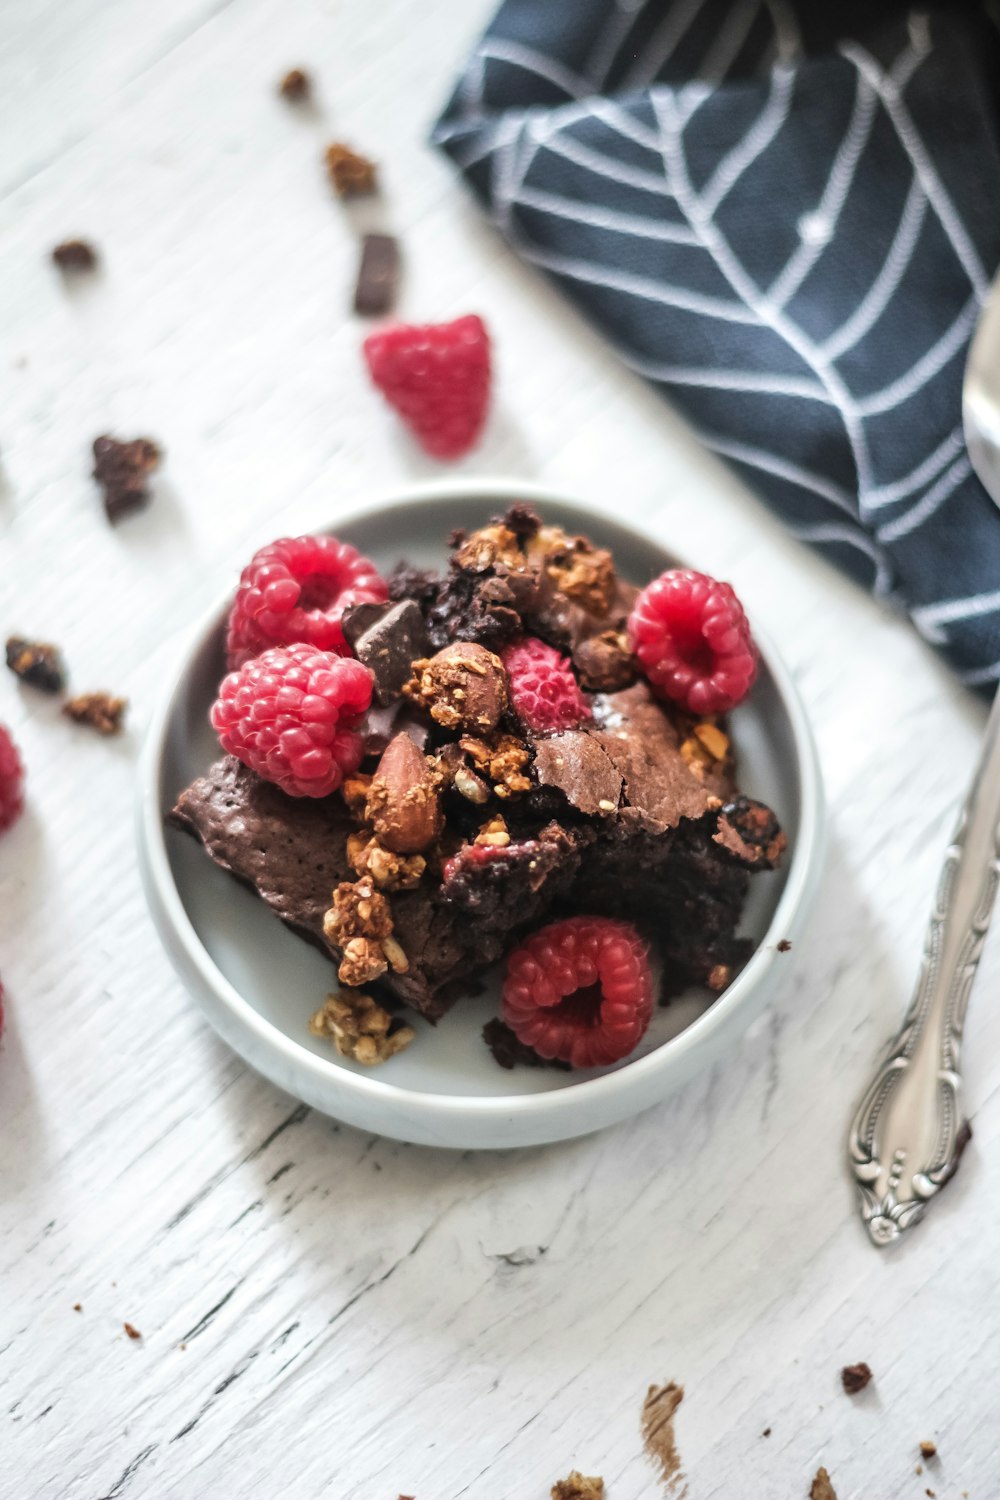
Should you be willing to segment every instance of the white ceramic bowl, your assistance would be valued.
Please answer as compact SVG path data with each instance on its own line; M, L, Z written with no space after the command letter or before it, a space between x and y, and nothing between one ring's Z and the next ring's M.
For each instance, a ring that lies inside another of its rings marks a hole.
M285 929L257 898L216 867L191 837L164 826L164 817L179 793L218 753L206 716L223 670L222 637L228 598L201 624L166 689L150 728L141 761L138 825L141 868L152 915L177 971L218 1032L245 1060L282 1088L320 1110L361 1129L416 1143L467 1149L533 1145L588 1133L648 1108L718 1055L768 1003L779 940L796 937L818 874L822 842L822 793L814 745L798 694L775 648L756 631L763 661L751 699L732 715L742 788L774 806L790 839L783 870L754 877L743 928L757 943L751 960L717 1001L693 994L657 1010L638 1054L610 1071L587 1073L498 1068L480 1039L481 1024L496 1011L497 989L462 1000L435 1030L417 1020L418 1038L410 1048L373 1072L345 1060L307 1030L308 1018L336 982L329 960ZM545 517L612 549L621 574L641 584L679 561L651 539L598 511L543 488L515 482L462 481L416 486L338 514L335 531L387 570L401 557L424 564L443 562L447 534L458 525L471 530L519 498L537 506Z

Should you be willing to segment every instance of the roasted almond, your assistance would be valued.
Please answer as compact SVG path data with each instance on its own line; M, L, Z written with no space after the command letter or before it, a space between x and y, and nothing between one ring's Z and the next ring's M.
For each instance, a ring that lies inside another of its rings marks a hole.
M370 786L367 803L367 814L379 842L389 851L405 855L416 854L427 848L438 835L442 822L439 793L436 779L424 755L406 732L399 732L384 751Z

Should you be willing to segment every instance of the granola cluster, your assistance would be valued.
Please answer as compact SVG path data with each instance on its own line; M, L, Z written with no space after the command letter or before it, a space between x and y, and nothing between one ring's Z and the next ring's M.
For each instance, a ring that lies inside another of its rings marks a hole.
M458 642L440 650L433 658L417 660L413 664L413 677L404 688L406 695L427 710L434 721L446 730L468 730L486 734L496 728L508 702L507 678L503 663L493 652L474 642Z
M586 1476L574 1469L566 1479L558 1481L551 1487L551 1500L603 1500L605 1490L603 1478L599 1476Z
M325 151L325 164L332 186L339 197L363 196L373 193L377 185L377 170L374 162L342 143L333 143Z
M505 848L509 846L511 841L508 826L503 816L498 814L482 825L473 842L477 847Z
M314 1035L332 1038L338 1052L343 1056L368 1066L379 1064L403 1050L413 1042L415 1035L413 1028L400 1022L368 994L355 992L350 994L339 992L328 996L324 1006L310 1018L309 1028Z
M66 701L62 709L63 714L75 722L92 728L98 733L105 736L117 735L121 732L124 716L128 705L127 700L104 692L97 692L78 695Z
M584 536L569 536L561 527L541 525L527 544L527 556L540 556L555 587L595 616L605 615L611 607L617 583L611 552L605 549L597 548Z
M503 801L531 791L532 783L527 773L532 755L526 744L512 735L501 733L487 739L474 736L462 736L456 744L446 746L438 756L438 764L443 781L469 802L479 805L487 803L491 794Z
M626 688L636 679L636 668L626 632L622 630L607 630L581 641L573 651L572 659L582 686L593 692L611 692Z
M355 988L371 982L391 968L396 972L406 972L408 964L405 954L393 934L393 922L388 900L376 888L373 880L369 875L353 883L341 882L332 893L332 904L324 916L324 936L343 953L337 974L343 984Z
M692 773L703 781L710 779L712 774L723 768L728 769L731 761L731 748L728 736L712 719L692 721L680 744L680 753Z

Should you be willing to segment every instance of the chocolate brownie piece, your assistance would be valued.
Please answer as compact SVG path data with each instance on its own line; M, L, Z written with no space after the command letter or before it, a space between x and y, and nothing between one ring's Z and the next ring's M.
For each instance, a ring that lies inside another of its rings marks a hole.
M316 946L334 955L323 934L323 917L330 905L332 890L339 882L355 878L346 856L346 838L354 827L342 798L291 798L228 755L216 763L181 794L167 822L199 839L215 862L257 893L286 924Z
M534 741L533 780L540 789L558 792L573 809L586 816L607 817L618 810L624 778L595 736L583 730L570 730Z
M458 995L453 980L469 978L496 960L518 934L541 919L555 901L566 892L579 865L579 842L562 831L541 829L537 838L522 840L488 858L474 856L458 860L446 881L392 894L393 933L410 963L405 973L388 972L374 987L405 1001L433 1021L439 1019ZM292 798L227 756L183 792L167 821L199 839L216 863L257 892L287 925L337 960L340 952L324 937L323 922L335 885L355 878L346 856L346 838L354 826L340 797L320 799Z
M626 820L651 833L661 833L677 826L682 819L700 819L710 807L711 793L681 756L679 735L669 715L655 699L646 683L640 682L615 694L597 695L594 701L595 728L590 732L623 779L625 801L632 814Z
M344 634L377 677L376 703L367 718L366 769L400 728L413 735L442 785L443 845L427 849L428 868L404 889L387 886L377 899L392 910L386 934L398 951L365 955L377 989L437 1020L481 971L550 917L592 912L615 914L639 925L664 962L663 998L696 983L720 991L752 946L736 934L751 872L773 867L785 840L770 810L737 794L729 736L715 719L696 719L657 699L644 681L618 686L633 670L624 626L637 590L615 579L610 553L541 523L527 507L517 507L472 534L455 533L448 568L440 575L401 564L389 580L390 603L358 606L345 616ZM354 885L345 845L357 826L338 796L316 804L291 798L225 760L182 795L172 821L201 839L214 859L256 890L286 922L341 961L341 951L322 934L334 887ZM593 719L557 736L529 735L498 690L475 735L462 732L471 692L463 678L453 704L435 689L432 668L446 652L487 655L522 633L537 634L562 650L583 658L593 686ZM404 683L417 652L419 674ZM345 941L345 931L328 922L333 937ZM359 931L349 941L380 937Z

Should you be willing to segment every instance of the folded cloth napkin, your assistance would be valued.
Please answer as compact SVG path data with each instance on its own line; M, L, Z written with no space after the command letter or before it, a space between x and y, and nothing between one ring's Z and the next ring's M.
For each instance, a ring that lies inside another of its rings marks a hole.
M605 334L628 365L655 384L800 537L908 613L969 684L989 688L1000 678L1000 515L971 470L961 427L961 382L968 341L1000 256L1000 35L985 5L954 0L917 11L889 0L819 5L813 0L506 0L474 53L435 132L520 256L545 270Z

